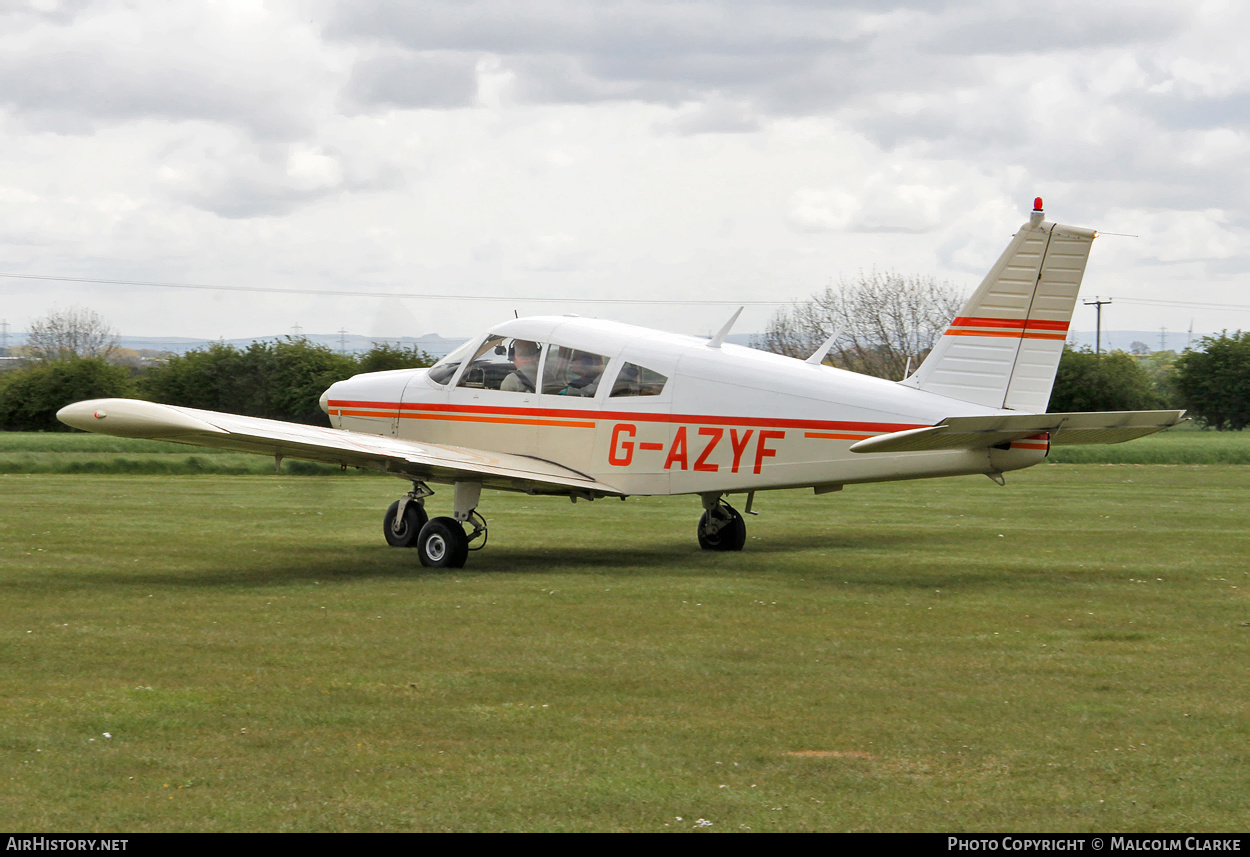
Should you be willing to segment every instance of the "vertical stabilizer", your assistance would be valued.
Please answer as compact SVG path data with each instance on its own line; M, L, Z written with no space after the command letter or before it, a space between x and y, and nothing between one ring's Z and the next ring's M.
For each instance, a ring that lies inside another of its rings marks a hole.
M1014 235L1013 240L917 371L905 384L930 392L981 405L1038 413L1045 412L1095 231L1045 222L1039 197L1031 219Z

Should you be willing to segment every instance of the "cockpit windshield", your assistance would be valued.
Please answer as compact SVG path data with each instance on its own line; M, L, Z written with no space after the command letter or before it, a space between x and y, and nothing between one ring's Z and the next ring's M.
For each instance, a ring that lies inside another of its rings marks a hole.
M430 380L441 385L448 383L454 375L456 371L467 356L472 353L476 344L476 340L469 340L446 355L431 368L427 374Z

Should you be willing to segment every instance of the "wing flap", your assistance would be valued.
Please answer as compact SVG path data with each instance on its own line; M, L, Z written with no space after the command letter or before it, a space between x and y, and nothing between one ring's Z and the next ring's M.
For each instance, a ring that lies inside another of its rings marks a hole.
M1184 410L1164 411L1090 412L1043 414L1019 414L995 416L951 417L934 426L881 435L858 442L850 447L852 452L864 453L899 452L986 448L1049 433L1051 443L1057 445L1100 444L1120 443L1167 429L1183 421Z
M546 460L523 455L485 451L449 445L421 443L334 429L125 399L105 399L73 403L56 414L63 423L88 431L119 436L157 439L186 444L379 470L410 478L436 482L479 481L486 487L542 493L574 493L596 495L619 495L625 493L576 471Z

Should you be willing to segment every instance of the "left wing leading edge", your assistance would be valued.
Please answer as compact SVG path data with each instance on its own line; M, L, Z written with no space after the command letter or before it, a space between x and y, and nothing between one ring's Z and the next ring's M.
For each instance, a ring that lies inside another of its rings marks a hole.
M159 440L379 470L412 479L445 483L464 481L480 482L483 487L537 493L594 496L623 495L620 490L550 461L522 455L499 453L441 444L417 443L361 433L126 399L96 399L68 405L56 413L59 420L81 430L118 436Z

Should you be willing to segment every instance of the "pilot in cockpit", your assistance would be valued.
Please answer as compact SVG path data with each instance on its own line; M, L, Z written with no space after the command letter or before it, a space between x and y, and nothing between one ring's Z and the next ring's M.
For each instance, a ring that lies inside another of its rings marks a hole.
M534 392L536 388L537 371L540 352L540 344L530 341L517 339L513 341L511 358L517 369L505 377L498 389L505 391L518 392Z

